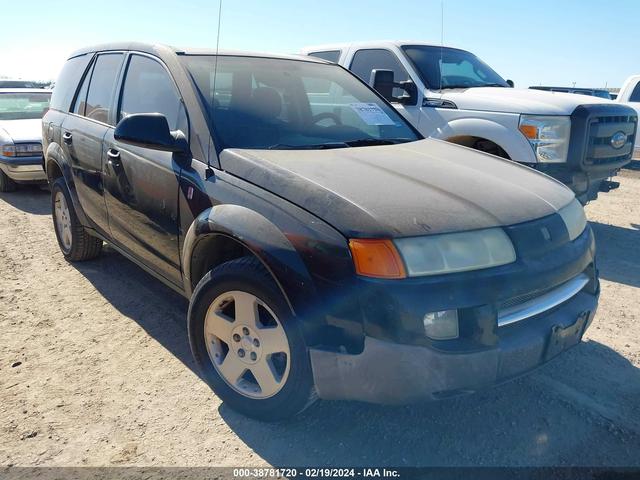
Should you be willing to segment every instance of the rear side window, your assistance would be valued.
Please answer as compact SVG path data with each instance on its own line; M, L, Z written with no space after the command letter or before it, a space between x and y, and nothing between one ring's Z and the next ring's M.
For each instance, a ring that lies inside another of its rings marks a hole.
M632 102L640 102L640 80L636 85L632 93L631 94L629 101Z
M92 69L93 65L92 65L83 80L79 91L72 109L73 113L83 116L85 115L86 101L88 88L91 77Z
M87 54L69 59L65 64L56 82L51 99L50 108L62 111L68 111L70 107L75 92L79 82L84 72L92 57L90 54Z
M366 49L364 50L358 50L354 55L350 68L349 69L369 85L372 70L392 70L394 73L394 82L401 82L409 80L409 75L393 52L382 49ZM394 87L393 96L402 96L403 90Z
M334 63L338 63L338 62L341 52L340 50L334 50L330 51L326 51L316 52L309 53L309 56L311 56L323 59Z
M124 55L120 53L102 54L96 60L91 77L87 97L85 112L86 117L108 124L110 117L110 108L116 81Z
M172 80L165 68L158 62L148 57L137 55L133 55L130 60L125 78L119 115L119 119L135 113L160 113L166 116L169 125L172 130L180 129L186 134L186 118L180 97Z

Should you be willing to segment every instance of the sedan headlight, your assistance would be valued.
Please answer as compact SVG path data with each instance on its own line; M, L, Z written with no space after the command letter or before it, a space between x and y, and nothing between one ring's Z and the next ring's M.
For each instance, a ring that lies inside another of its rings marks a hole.
M528 140L534 150L538 161L546 163L561 163L567 161L571 124L571 119L567 116L544 116L522 115L520 119L519 129Z
M575 198L572 202L558 211L564 222L568 231L570 241L572 241L582 234L587 224L587 220L582 206Z
M516 259L516 254L512 243L504 231L500 227L481 230L428 236L397 239L393 241L405 263L407 276L423 276L483 269L513 263Z
M2 145L0 150L3 156L8 157L25 157L38 156L42 154L42 145L39 143L24 143L22 144L8 144Z

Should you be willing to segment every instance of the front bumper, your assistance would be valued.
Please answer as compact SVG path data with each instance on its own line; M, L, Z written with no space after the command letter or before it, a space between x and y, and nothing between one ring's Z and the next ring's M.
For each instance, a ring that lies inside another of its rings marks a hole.
M28 157L22 157L10 158L0 156L0 169L11 179L19 183L35 183L46 182L47 178L46 174L42 166L42 156Z
M543 364L561 352L579 343L595 315L598 299L598 291L594 294L583 291L553 310L498 329L498 341L495 347L466 352L446 352L423 346L402 344L366 337L363 351L356 355L312 349L310 353L315 384L319 397L326 399L345 399L387 404L401 404L425 400L435 400L467 393L517 377Z

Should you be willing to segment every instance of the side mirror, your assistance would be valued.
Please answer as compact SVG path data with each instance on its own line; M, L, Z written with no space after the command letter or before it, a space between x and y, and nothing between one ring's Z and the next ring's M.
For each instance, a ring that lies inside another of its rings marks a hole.
M394 77L394 73L392 70L374 69L371 73L369 84L389 102L396 102L405 105L415 105L417 101L417 88L414 82L410 80L402 82L395 82ZM400 97L393 97L393 88L399 88L407 92Z
M371 73L369 84L385 99L390 102L394 101L393 90L395 84L394 79L394 73L392 70L374 69Z
M158 113L141 113L139 114L132 114L125 117L117 124L114 133L114 138L119 141L129 144L146 148L177 153L188 153L189 149L187 139L180 130L171 132L166 117Z
M510 88L514 88L514 84L513 80L507 79L506 82L508 84Z

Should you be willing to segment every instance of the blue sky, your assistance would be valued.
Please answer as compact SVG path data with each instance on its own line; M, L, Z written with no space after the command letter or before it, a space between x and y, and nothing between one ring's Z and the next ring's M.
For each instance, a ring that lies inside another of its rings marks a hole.
M543 84L619 87L627 76L640 73L640 0L540 0L530 1L484 0L444 0L444 43L467 49L481 57L504 77L513 79L520 87ZM48 0L31 0L23 2L11 2L8 12L3 13L3 31L0 40L0 76L49 79L56 76L68 52L85 45L117 40L133 40L165 43L182 46L214 47L217 33L218 0L157 0L153 1L113 0L100 2L100 7L87 7L93 2L70 0L61 3ZM223 0L220 48L294 53L305 45L334 42L381 39L410 39L439 43L441 32L441 0L319 0Z

